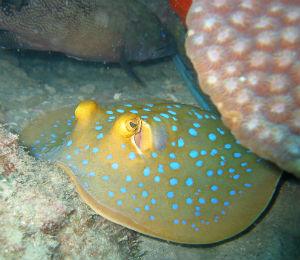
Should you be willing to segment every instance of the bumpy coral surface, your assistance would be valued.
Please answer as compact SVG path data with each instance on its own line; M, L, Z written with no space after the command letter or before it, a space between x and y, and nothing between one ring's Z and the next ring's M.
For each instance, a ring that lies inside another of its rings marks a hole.
M247 0L215 0L211 1L195 0L189 11L187 19L188 29L188 37L186 41L186 50L198 74L200 86L210 97L222 115L224 123L231 129L238 140L244 145L261 156L274 162L282 168L300 177L300 63L299 59L300 53L300 0L265 1Z

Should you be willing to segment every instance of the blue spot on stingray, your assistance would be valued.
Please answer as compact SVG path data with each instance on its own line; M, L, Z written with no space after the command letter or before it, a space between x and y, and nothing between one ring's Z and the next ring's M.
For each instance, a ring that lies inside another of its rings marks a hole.
M190 128L188 132L189 132L189 134L193 136L197 136L198 133L197 132L194 128Z
M169 181L170 185L173 186L177 184L178 184L178 179L174 178L171 178Z
M158 183L159 181L160 183L160 177L159 176L155 176L154 179L154 181Z
M108 191L108 195L111 197L115 196L114 195L114 192L110 191Z
M189 177L188 177L185 182L185 184L189 187L193 185L193 179Z
M162 164L159 164L158 171L160 173L164 173L163 166Z
M198 113L194 111L194 113L197 117L199 119L203 119L203 116Z
M144 186L143 183L139 182L141 183L138 183L138 187L140 187L140 188Z
M235 171L235 169L231 168L227 171L229 171L229 173L234 173Z
M170 153L169 156L171 159L175 159L176 157L177 156L173 153Z
M132 160L136 158L136 156L134 152L130 152L128 156L130 160L131 159Z
M104 135L103 133L99 133L101 134L97 135L97 139L102 139Z
M135 208L135 211L138 212L140 211L140 208Z
M232 145L230 144L225 144L224 148L225 147L227 149L231 149Z
M117 109L115 110L119 113L123 113L126 112L122 109Z
M89 186L87 182L83 182L84 186L88 187Z
M145 176L149 176L150 174L150 169L151 168L147 167L143 170L143 175Z
M83 160L82 163L83 165L87 165L88 164L88 160Z
M216 185L212 185L211 188L212 191L217 191L218 190L218 186Z
M216 198L212 198L211 201L212 204L217 204L218 200Z
M124 106L128 107L132 107L132 105L130 104L124 104Z
M72 140L69 140L67 144L65 145L67 146L71 146L72 144Z
M226 201L222 204L225 206L229 206L230 203Z
M110 154L105 157L108 159L112 159L113 155L112 157L112 154Z
M243 157L242 156L242 154L240 153L234 153L234 157L237 158Z
M222 175L223 174L223 170L222 169L218 169L217 172L218 175Z
M198 123L193 123L194 127L199 128L200 126L200 124Z
M178 219L174 219L173 223L174 221L174 224L178 224L179 222L179 220Z
M203 161L201 160L198 161L194 164L198 167L201 167L203 165Z
M52 133L50 136L54 138L58 137L56 135Z
M204 198L199 198L198 201L200 204L205 204L206 202Z
M106 111L106 113L110 115L113 114L113 111Z
M106 181L109 180L109 176L108 175L104 175L103 177L102 175L102 179Z
M81 150L77 149L73 152L77 155L78 155L80 151Z
M209 175L209 177L213 175L213 170L208 170L206 173L208 177Z
M176 170L180 168L180 164L177 162L172 162L171 161L170 166L173 170Z
M123 144L122 143L121 148L125 148L126 146L127 145Z
M237 174L233 176L233 180L234 178L236 180L240 178L240 176L241 175Z
M210 133L208 136L208 137L211 141L215 141L217 137L214 133Z
M146 204L144 208L147 212L148 211L150 210L150 206Z
M151 215L150 218L150 220L154 221L155 220L155 216Z
M194 150L190 151L189 155L191 158L195 158L199 155L198 151Z
M90 145L87 145L85 148L87 151L90 147Z
M137 114L140 113L136 110L130 110L131 113Z
M218 150L216 149L212 149L210 153L211 156L213 156L217 154L218 152Z
M119 168L119 167L118 163L112 163L111 166L111 168L115 169L115 170Z
M145 199L148 195L148 192L144 190L142 193L142 195Z
M171 117L169 115L164 113L160 113L160 115L166 118L167 118Z
M173 193L175 192L170 191L168 192L167 193L167 197L169 198L173 198L175 194Z
M234 190L232 190L228 193L233 196L234 195L236 194L236 191Z
M169 113L173 115L177 115L177 113L172 110L168 110L168 114Z
M98 147L94 147L92 150L92 153L96 153L99 152L99 148Z
M157 153L153 152L152 151L152 156L153 158L157 158Z
M247 166L247 162L242 162L244 163L241 163L242 168L243 167Z
M248 183L245 183L244 186L247 187L251 187L252 185Z
M187 204L190 205L193 203L193 199L189 198L187 198L186 201Z
M184 140L181 138L179 138L178 141L178 147L183 147L184 145Z
M117 203L119 206L122 205L123 202L120 200L118 200Z
M72 155L68 155L64 158L67 159L71 159L72 157Z
M121 193L126 193L127 191L126 187L121 187L120 190Z
M217 131L222 135L226 134L225 133L222 129L218 128L217 127Z
M148 111L148 112L152 110L148 108L143 108L144 111Z
M173 130L171 131L175 131L173 132L177 131L178 127L174 125L172 125L171 129Z
M178 204L172 204L172 208L173 210L177 210L178 208Z
M90 172L89 175L91 176L95 176L96 175L95 172Z
M156 201L153 197L151 200L151 204L154 204L152 205L156 204Z
M100 126L95 126L94 129L98 131L99 131L104 127Z
M126 176L126 181L129 182L132 180L132 177L129 175Z
M153 119L158 122L162 121L161 120L159 117L155 116L154 115Z
M202 156L207 154L207 151L205 150L201 150L200 152L200 156L201 154Z

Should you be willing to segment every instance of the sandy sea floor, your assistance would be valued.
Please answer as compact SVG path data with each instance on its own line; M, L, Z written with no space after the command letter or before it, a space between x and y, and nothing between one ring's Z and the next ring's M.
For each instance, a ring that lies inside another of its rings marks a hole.
M197 105L197 101L193 97L171 59L165 59L151 63L134 65L134 70L146 84L147 88L141 88L117 65L108 66L98 63L81 62L68 58L61 54L52 54L28 51L20 52L0 50L0 120L2 124L0 128L0 139L2 143L1 157L4 162L0 168L0 211L0 259L143 259L186 259L300 259L300 185L298 180L286 174L282 179L272 204L264 215L247 231L233 239L215 246L185 246L151 238L111 223L93 212L78 196L73 185L65 174L53 164L38 160L30 156L21 148L17 146L17 135L29 120L45 111L63 106L67 104L76 105L82 100L93 99L99 103L109 103L162 99Z

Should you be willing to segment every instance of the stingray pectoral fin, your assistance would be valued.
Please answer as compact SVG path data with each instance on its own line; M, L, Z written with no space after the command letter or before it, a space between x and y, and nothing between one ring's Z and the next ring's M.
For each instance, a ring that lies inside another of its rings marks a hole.
M55 162L61 169L67 173L71 180L75 185L76 189L80 196L93 210L105 218L108 219L113 222L129 228L151 236L157 237L161 237L161 235L153 230L147 228L143 225L141 225L137 223L131 218L121 214L121 213L117 211L103 205L102 205L87 192L82 186L69 168L63 164L59 162Z
M20 134L20 139L23 145L27 146L31 151L36 156L40 157L52 151L56 148L61 146L67 140L69 135L72 131L75 125L74 107L65 107L60 109L55 110L44 113L29 123Z

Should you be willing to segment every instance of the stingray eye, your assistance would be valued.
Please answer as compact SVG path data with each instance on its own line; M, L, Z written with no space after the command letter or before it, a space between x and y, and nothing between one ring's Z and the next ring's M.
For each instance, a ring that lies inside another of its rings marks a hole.
M130 137L137 133L141 130L142 121L140 117L134 114L125 114L120 117L119 117L115 123L114 128L115 133L119 133L120 134L124 137Z
M125 124L126 124L126 129L130 132L137 132L135 131L139 130L140 126L140 123L141 121L139 117L138 117L131 119L127 120Z

